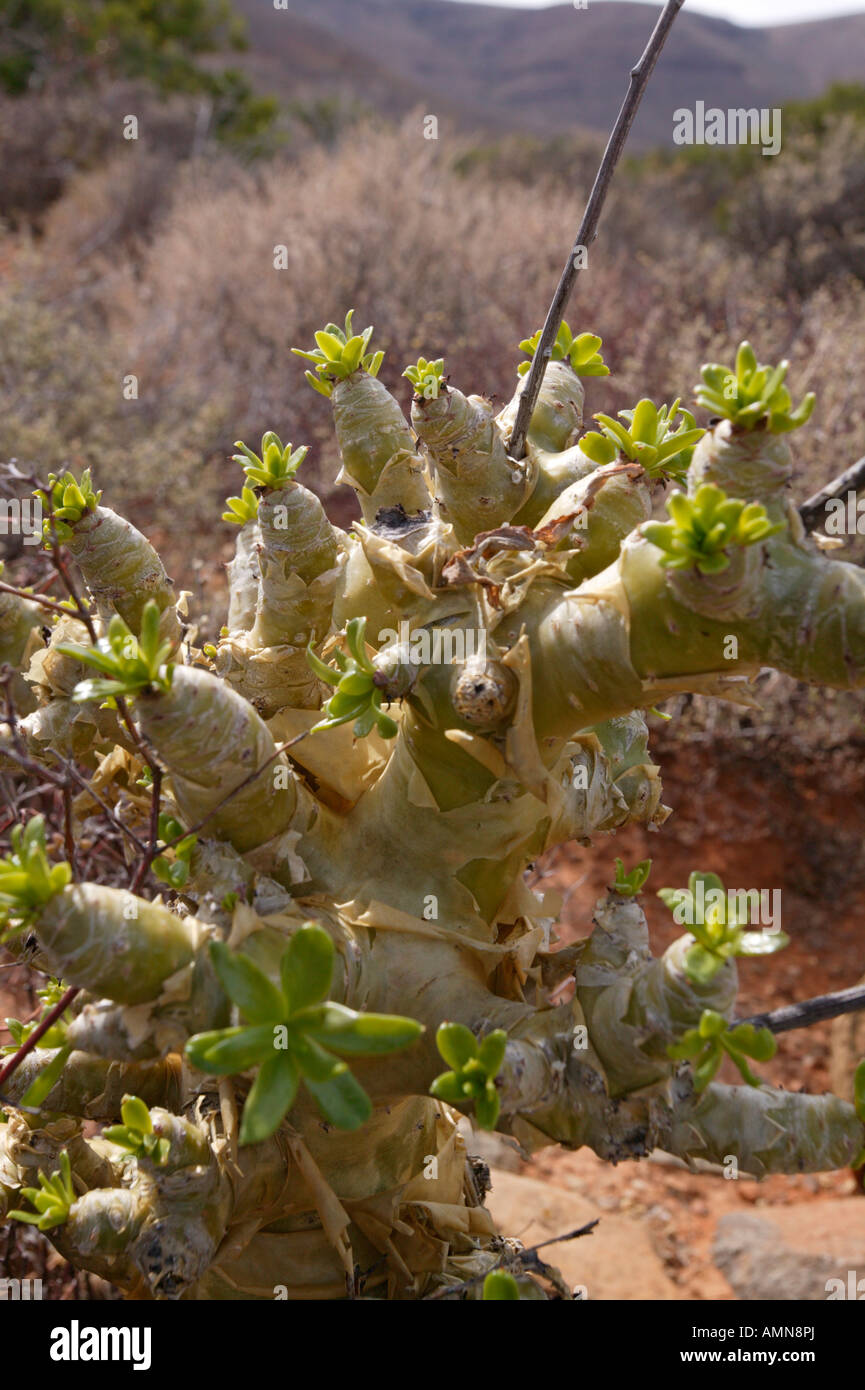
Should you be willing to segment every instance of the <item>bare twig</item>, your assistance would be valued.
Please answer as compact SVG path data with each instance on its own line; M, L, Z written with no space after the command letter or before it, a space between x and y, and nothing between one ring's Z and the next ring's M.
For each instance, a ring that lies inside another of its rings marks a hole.
M49 599L38 593L29 591L0 581L0 591L14 595L32 602L63 617L72 618L83 622L89 627L88 619L81 614L63 606Z
M76 768L52 748L48 750L61 764L69 774L78 784L101 808L112 825L122 834L126 835L142 855L147 852L147 846L134 831L121 820L107 802L96 790L91 783L80 774Z
M455 1285L440 1287L422 1301L443 1301L456 1296L484 1281L489 1273L507 1267L509 1260L517 1260L524 1269L533 1269L542 1274L546 1271L546 1266L537 1257L540 1250L552 1244L567 1242L591 1234L601 1218L595 1218L581 1227L561 1235L549 1238L531 1247L516 1252L511 1250L503 1251L498 1261L491 1269L470 1278Z
M746 1022L757 1028L765 1027L775 1034L813 1025L818 1022L845 1014L865 1010L865 986L860 986L816 997L769 1012L750 1016L743 1020L736 1020L737 1023Z
M799 514L807 531L813 531L825 518L825 506L831 500L845 496L849 491L856 492L865 487L865 455L846 470L829 482L818 492L806 500L799 508Z
M162 773L158 765L154 765L152 776L149 842L134 872L130 882L130 891L138 894L148 872L159 853L159 820L161 797Z
M543 328L520 399L508 451L514 459L522 459L525 451L525 437L540 391L544 375L567 304L575 284L583 258L582 253L595 240L601 213L613 175L644 92L673 23L685 0L667 0L645 50L637 65L631 70L629 87L606 147L574 244L563 271Z
M34 1049L41 1038L56 1021L60 1018L79 992L79 987L72 986L64 992L60 999L17 1050L0 1069L0 1086L1 1088L29 1053Z

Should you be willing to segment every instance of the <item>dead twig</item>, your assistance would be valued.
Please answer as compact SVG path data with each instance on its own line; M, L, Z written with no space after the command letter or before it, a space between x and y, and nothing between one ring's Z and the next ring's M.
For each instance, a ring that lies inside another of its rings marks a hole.
M798 510L806 531L813 531L825 518L825 510L827 502L846 495L849 491L856 492L865 487L865 455L855 463L828 483L818 492L802 503Z
M505 1250L497 1262L490 1270L454 1285L439 1288L422 1301L443 1301L456 1296L484 1281L489 1273L499 1269L506 1269L509 1262L518 1261L521 1267L545 1274L548 1267L538 1257L538 1252L549 1245L570 1241L590 1234L599 1223L600 1218L595 1218L581 1227L561 1235L549 1238L531 1247L518 1251Z
M546 318L519 403L509 446L510 456L518 461L524 457L526 434L563 316L579 272L584 252L595 239L602 209L619 159L644 92L673 23L685 0L667 0L642 57L631 71L628 90L607 144L573 247L566 263Z
M64 993L60 999L17 1050L0 1069L0 1086L1 1088L29 1053L34 1049L41 1038L56 1021L60 1018L79 992L79 986L71 986Z
M750 1016L745 1019L736 1021L750 1024L757 1028L765 1027L775 1034L809 1026L821 1021L849 1013L865 1010L865 986L859 985L840 991L819 996L765 1013Z

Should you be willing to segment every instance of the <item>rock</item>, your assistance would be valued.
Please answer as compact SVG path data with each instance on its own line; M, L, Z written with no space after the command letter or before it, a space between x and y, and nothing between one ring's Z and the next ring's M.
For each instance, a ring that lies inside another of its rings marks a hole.
M826 1301L833 1291L837 1297L849 1297L850 1273L854 1274L852 1284L862 1281L858 1297L865 1300L865 1200L857 1196L846 1198L762 1210L760 1214L729 1212L719 1219L713 1244L713 1258L740 1300ZM831 1280L841 1280L845 1293L839 1293L839 1286Z
M492 1175L493 1188L486 1201L502 1235L519 1238L526 1247L565 1233L600 1217L600 1223L590 1235L543 1249L540 1256L560 1270L570 1288L583 1285L590 1300L675 1300L683 1296L669 1278L653 1246L648 1228L641 1222L621 1215L607 1216L582 1196L538 1180L496 1169Z
M472 1129L465 1136L468 1153L482 1158L490 1169L501 1169L517 1173L522 1166L522 1157L516 1142L495 1132Z

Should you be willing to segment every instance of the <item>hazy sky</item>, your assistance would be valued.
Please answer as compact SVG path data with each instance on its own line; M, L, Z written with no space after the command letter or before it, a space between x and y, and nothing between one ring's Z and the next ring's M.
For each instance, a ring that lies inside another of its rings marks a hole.
M685 8L690 11L696 11L721 17L736 23L758 25L806 20L865 11L865 0L686 0ZM541 8L553 3L563 3L563 0L488 0L492 3L530 8ZM660 0L640 0L658 7ZM588 0L589 5L605 3L607 0Z

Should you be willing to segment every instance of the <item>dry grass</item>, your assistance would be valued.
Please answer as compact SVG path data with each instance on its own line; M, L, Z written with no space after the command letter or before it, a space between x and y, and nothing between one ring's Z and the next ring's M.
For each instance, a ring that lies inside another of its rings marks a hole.
M408 404L402 367L419 355L444 356L455 383L505 400L512 392L518 340L539 324L585 201L591 161L579 160L581 185L567 190L542 172L537 186L468 160L453 135L426 142L415 119L396 129L355 127L335 146L248 170L225 157L180 166L161 164L155 150L129 148L73 182L48 213L38 242L9 234L0 245L6 284L0 295L0 457L13 456L43 472L62 463L93 466L108 499L126 506L166 541L175 578L190 581L189 529L202 559L212 561L229 536L218 520L221 498L239 482L227 457L236 438L255 440L267 428L313 447L304 473L342 520L353 513L350 493L331 496L338 466L327 403L308 389L291 345L308 345L316 328L355 305L359 322L376 324L376 342L388 351L381 378ZM573 326L601 332L613 376L590 384L589 409L621 409L642 396L689 399L702 360L729 357L740 337L749 337L765 359L790 356L793 391L817 390L818 412L794 445L802 496L863 453L864 285L853 274L831 277L806 292L787 272L790 244L760 247L760 227L784 217L780 164L740 202L741 240L734 243L694 214L699 169L625 176L615 191L570 315ZM800 175L792 183L801 241L816 216ZM826 203L836 200L846 171L838 156L828 165ZM123 399L123 378L138 377L138 400ZM288 269L274 269L274 247L286 246Z

